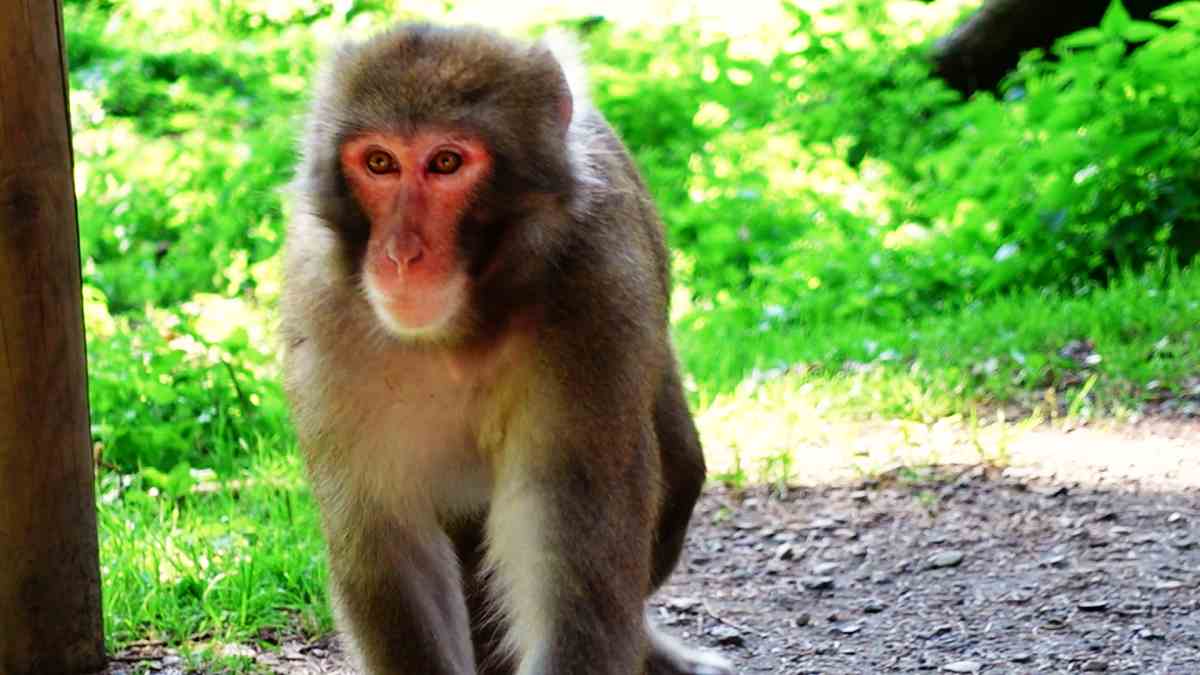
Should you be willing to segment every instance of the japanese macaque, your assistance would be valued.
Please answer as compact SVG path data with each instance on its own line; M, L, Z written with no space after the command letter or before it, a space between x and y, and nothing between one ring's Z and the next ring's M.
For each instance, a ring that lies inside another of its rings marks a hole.
M294 189L296 213L288 234L281 328L286 342L286 385L327 540L333 601L340 627L365 673L414 675L726 675L734 672L724 659L682 647L647 623L644 601L675 567L706 469L667 333L668 259L661 222L626 150L588 99L576 63L546 46L520 43L483 30L403 25L363 43L340 48L317 81Z

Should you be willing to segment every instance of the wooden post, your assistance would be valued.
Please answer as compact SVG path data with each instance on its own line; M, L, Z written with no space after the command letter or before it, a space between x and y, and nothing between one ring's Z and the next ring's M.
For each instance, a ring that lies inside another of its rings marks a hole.
M0 675L42 675L92 672L104 666L96 521L82 314L79 240L74 191L61 6L57 0L0 0Z

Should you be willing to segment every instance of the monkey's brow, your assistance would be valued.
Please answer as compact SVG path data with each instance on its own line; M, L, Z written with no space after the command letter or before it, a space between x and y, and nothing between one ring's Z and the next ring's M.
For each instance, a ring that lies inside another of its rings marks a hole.
M403 138L415 138L425 134L433 134L440 135L442 140L452 142L486 143L486 137L482 134L452 123L431 123L415 124L412 130L403 130L397 127L377 126L357 126L338 137L337 142L339 146L366 137L374 135L393 136Z

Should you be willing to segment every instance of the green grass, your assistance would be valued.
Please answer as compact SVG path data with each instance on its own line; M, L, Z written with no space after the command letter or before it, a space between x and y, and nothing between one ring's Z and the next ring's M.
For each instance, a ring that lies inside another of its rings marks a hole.
M111 650L139 639L160 639L174 644L199 636L222 641L246 640L264 626L282 627L316 635L331 629L331 619L325 599L326 571L316 509L303 480L299 457L287 447L258 451L245 467L216 483L198 482L179 495L110 473L100 477L99 518L106 637Z
M1025 292L952 312L872 324L852 321L808 327L788 326L749 329L700 317L678 333L678 342L702 405L747 383L740 373L756 371L750 383L784 376L826 402L825 409L832 414L888 417L928 421L969 412L980 405L1007 407L1026 413L1044 405L1047 417L1073 411L1076 415L1131 415L1148 401L1184 394L1200 370L1200 267L1181 271L1164 266L1141 275L1125 275L1109 287L1071 298L1047 292ZM1060 353L1075 341L1095 345L1087 354L1100 360L1090 365Z

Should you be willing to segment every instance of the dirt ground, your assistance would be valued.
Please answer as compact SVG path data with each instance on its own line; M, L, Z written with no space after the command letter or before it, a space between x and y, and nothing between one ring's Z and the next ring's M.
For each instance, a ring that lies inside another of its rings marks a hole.
M652 615L677 636L725 653L743 673L1061 673L1094 672L1183 675L1200 673L1200 423L1172 422L1121 429L1035 430L1013 443L1007 468L966 463L917 468L907 466L824 484L817 480L838 472L800 473L801 485L782 492L763 487L740 491L714 487L704 495L693 524L687 561L652 602ZM270 648L232 647L233 652L253 657L265 671L289 674L348 673L335 641L329 638L309 643L283 640ZM152 644L119 655L109 674L140 672L183 673L178 658Z

